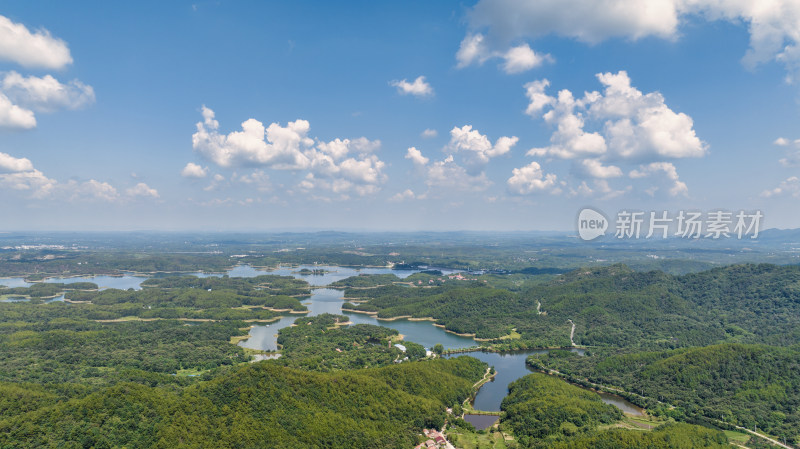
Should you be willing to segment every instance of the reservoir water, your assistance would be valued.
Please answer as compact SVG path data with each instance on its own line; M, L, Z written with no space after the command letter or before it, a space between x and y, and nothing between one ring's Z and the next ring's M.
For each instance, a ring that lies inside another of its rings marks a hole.
M526 359L529 355L548 353L547 349L535 350L513 351L500 353L494 352L473 352L465 354L485 362L496 369L496 374L493 380L483 385L474 399L473 406L476 410L491 411L499 411L502 400L508 393L507 386L512 382L535 371L527 366ZM583 349L573 349L572 351L582 354ZM455 354L447 357L454 357L461 354Z
M130 288L137 290L141 289L141 283L148 279L150 276L138 276L130 274L126 274L122 276L90 276L59 278L49 278L43 281L47 283L62 283L67 284L79 282L91 282L97 284L100 290L111 288L126 290ZM18 287L28 287L34 284L26 281L23 278L0 278L0 285L13 288Z
M280 329L290 326L298 316L313 316L325 313L347 315L353 324L375 324L395 329L407 339L429 348L440 342L446 349L458 349L476 346L476 342L472 338L455 335L435 326L429 321L413 321L402 319L390 321L380 320L370 315L342 311L343 290L327 288L314 288L310 297L303 302L310 309L307 315L287 315L272 323L252 326L249 339L239 342L239 346L266 351L277 351L277 335ZM507 385L517 379L533 372L524 362L528 355L544 353L548 350L527 350L501 353L485 352L471 352L467 354L494 366L497 374L493 380L482 386L474 400L474 409L488 411L499 411L502 400L508 393ZM281 267L271 270L264 270L241 264L224 273L232 277L253 277L266 274L283 275L305 280L313 287L323 287L337 281L361 274L394 274L400 278L404 278L420 270L393 270L389 268L356 268L333 266L303 265L296 267ZM65 283L84 282L94 282L102 289L110 288L125 289L141 289L141 283L149 277L126 274L122 276L94 276L63 278L51 278L44 281ZM600 393L601 399L605 402L616 406L626 413L637 415L643 415L642 409L615 395ZM496 416L470 415L464 418L480 429L491 426L496 420ZM2 278L0 284L9 287L23 287L33 285L22 278ZM304 268L311 270L323 270L321 274L299 273ZM219 276L223 274L189 273L200 277ZM451 270L439 270L446 274L455 273ZM583 349L572 349L572 351L583 354ZM64 301L62 296L49 301ZM278 357L273 355L263 359Z
M491 427L499 420L499 416L495 415L466 414L465 413L463 419L471 424L478 430L482 430Z
M302 301L311 311L305 316L313 316L325 313L346 315L353 324L367 324L380 325L398 330L406 339L420 344L429 349L439 342L447 349L460 349L478 345L472 338L455 335L435 326L429 321L414 321L403 319L390 321L380 320L371 315L348 312L342 310L344 291L339 289L315 288L308 300ZM311 285L317 287L325 286L337 281L361 274L393 274L402 279L420 270L394 270L387 268L354 268L334 266L302 265L298 267L282 267L269 271L259 270L249 266L237 266L228 273L230 276L245 277L252 277L265 274L285 275L305 280ZM283 316L279 321L263 325L257 325L250 329L250 338L239 343L243 347L268 351L277 351L277 335L279 330L292 324L299 315ZM311 270L323 270L323 274L308 274L299 272L304 268ZM454 272L449 270L440 270L445 274Z
M489 411L499 411L503 399L508 393L508 384L526 375L536 371L527 366L526 360L529 355L548 353L546 349L538 350L530 350L499 353L489 352L474 352L466 354L485 362L495 367L496 375L493 380L484 384L478 392L473 402L473 406L476 410ZM615 406L625 413L636 416L644 416L644 410L619 396L600 391L599 395L602 401ZM575 347L572 351L582 355L586 351ZM487 419L482 417L479 423L484 423ZM456 354L448 357L458 356Z
M440 343L447 349L457 349L476 346L476 342L472 338L459 336L432 325L430 321L412 321L405 319L391 321L379 320L370 315L346 312L342 312L343 290L320 288L312 290L312 296L305 303L310 310L309 317L323 313L341 314L348 316L353 324L363 323L380 325L396 329L408 340L416 342L430 349L435 343ZM479 359L495 367L496 375L492 381L484 384L476 395L473 406L476 410L491 411L500 411L500 405L503 399L508 393L508 384L534 371L527 366L526 359L529 355L547 353L546 349L498 353L492 352L472 352L465 354L455 354L450 356L468 355ZM417 271L397 271L380 268L358 270L340 267L301 266L297 268L283 268L269 272L271 274L291 275L298 278L307 280L311 285L321 286L362 273L377 274L391 273L404 278ZM238 343L245 347L264 350L277 350L277 333L281 328L291 325L296 317L290 316L265 326L254 326L250 332L251 338ZM602 401L620 408L625 413L642 416L644 411L621 397L605 393L599 393ZM469 415L464 418L479 429L490 427L498 417L487 415ZM236 267L237 272L236 276L255 276L265 273L248 267ZM330 271L321 275L300 275L299 270L303 268L322 269ZM570 350L583 356L585 351L579 347Z

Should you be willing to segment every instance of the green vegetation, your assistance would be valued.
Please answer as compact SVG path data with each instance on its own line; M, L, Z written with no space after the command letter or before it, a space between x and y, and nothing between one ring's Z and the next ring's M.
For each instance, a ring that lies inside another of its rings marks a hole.
M109 289L98 291L96 284L80 283L92 289L78 290L76 284L40 283L27 287L0 289L0 295L30 298L32 304L38 303L44 298L65 294L66 300L88 303L90 305L76 304L69 310L62 310L60 316L99 320L110 320L132 317L144 319L240 320L273 320L283 311L304 312L308 310L296 296L303 297L311 293L306 282L289 277L267 275L251 278L240 278L218 277L200 278L192 276L157 278L144 281L142 290L130 290Z
M545 356L531 357L530 361L535 366L557 370L578 379L586 378L595 383L615 386L644 397L628 395L630 399L647 407L652 413L692 422L708 422L719 425L724 423L759 429L795 444L800 443L800 411L800 347L783 348L760 345L725 344L698 348L613 355L598 354L590 357L569 357Z
M131 370L167 374L193 372L200 373L249 360L250 356L241 348L229 343L232 337L246 335L244 320L273 320L279 313L266 309L307 310L298 300L286 293L309 293L307 283L286 277L264 276L253 278L200 278L188 276L163 278L147 281L148 288L139 291L110 289L97 291L97 285L85 283L68 284L46 283L1 291L33 298L27 302L0 303L0 381L48 384L71 383L95 387L118 382L123 373ZM65 292L68 300L81 302L72 304L60 302L42 303L35 299Z
M33 382L41 384L66 383L77 383L89 385L103 385L117 381L120 372L130 369L169 374L185 368L209 369L248 360L241 348L227 343L231 336L242 334L242 323L237 321L212 323L204 322L188 325L178 321L129 321L113 323L99 323L85 319L51 316L46 321L34 322L17 321L18 318L28 319L39 315L13 314L14 310L27 306L40 308L55 315L60 311L69 311L71 305L32 305L16 303L0 305L0 381L15 382Z
M549 282L535 284L521 291L511 291L468 282L418 287L394 286L346 290L346 298L360 303L344 306L351 309L377 312L379 317L410 315L416 317L430 316L450 330L493 340L483 344L502 350L528 347L569 346L570 319L576 324L575 343L592 347L589 357L578 357L565 350L534 358L534 366L558 370L578 383L587 377L590 382L618 387L630 392L628 398L658 414L685 421L719 426L736 425L759 429L791 442L800 443L798 407L800 386L800 266L736 265L680 276L656 272L639 273L619 264L601 268L575 270ZM766 343L779 346L743 345L739 343ZM537 302L541 304L542 315L536 312Z
M621 426L622 413L616 407L603 403L597 394L566 383L560 379L542 374L531 374L509 384L509 394L504 400L502 406L504 413L500 428L513 431L520 448L647 448L651 449L666 448L729 448L728 440L723 432L688 424L668 423L658 426L653 431L633 430ZM621 427L611 426L615 423Z
M507 441L503 433L498 431L486 431L476 432L473 426L461 419L456 418L453 424L457 421L459 425L452 425L447 432L447 436L449 441L461 449L513 449L519 446L512 440Z
M348 300L369 301L363 304L345 303L342 308L367 312L378 311L377 316L385 318L400 316L425 317L432 317L436 319L436 324L444 325L448 330L458 333L476 334L477 338L496 339L509 334L513 328L527 326L532 334L534 328L542 331L538 341L548 342L544 346L565 346L569 344L567 324L557 323L546 318L538 319L534 300L521 298L519 294L505 290L486 287L477 282L450 282L454 286L421 287L391 286L360 290L346 290L345 295ZM558 327L563 327L567 331L563 336L559 336Z
M450 281L435 286L411 287L394 285L365 289L347 289L345 295L350 302L343 307L352 310L377 313L378 317L412 316L417 317L433 317L437 323L456 333L475 334L478 338L495 339L512 334L514 328L520 338L491 342L495 349L523 349L531 347L570 346L570 320L576 324L574 339L578 345L656 349L701 346L727 341L788 345L800 343L800 266L736 265L683 276L674 276L660 272L636 272L622 264L607 267L575 270L549 282L534 284L518 292L485 286L482 282Z
M371 275L361 274L363 275L353 276L330 284L331 287L345 287L362 288L375 287L383 285L389 285L397 282L401 282L400 278L393 274L387 274Z
M621 394L659 415L659 427L619 416L619 410L601 403L595 394L538 374L515 381L504 403L500 432L477 432L461 419L451 417L452 433L463 448L617 447L727 447L725 433L676 421L723 428L733 424L758 429L798 445L800 436L800 267L769 265L713 266L738 260L796 262L783 244L766 239L751 249L715 247L713 242L670 244L668 258L651 259L652 249L629 244L575 245L569 237L521 234L390 234L359 236L344 233L290 234L189 237L142 234L121 240L104 235L60 249L15 250L27 237L4 235L5 248L0 253L0 274L38 280L54 275L120 274L124 272L221 272L241 263L259 266L319 263L298 272L305 276L324 274L323 265L429 267L486 270L454 280L433 269L401 279L393 274L354 276L333 285L345 289L346 308L388 317L430 317L449 330L488 340L481 343L496 350L570 346L571 323L575 324L574 343L588 347L587 358L558 350L530 359L535 367L558 370L578 384L592 382L626 390ZM291 277L266 275L252 278L173 276L147 280L141 290L99 290L95 283L38 283L26 288L0 288L0 298L25 298L25 302L0 302L0 447L413 447L423 426L442 426L446 406L458 411L487 366L471 358L425 360L424 348L412 342L399 342L396 330L370 325L342 326L345 316L329 315L302 318L280 332L282 358L248 365L249 352L229 342L245 337L248 321L277 319L281 313L308 311L301 301L311 293L308 283ZM730 438L754 448L763 443L740 433ZM63 294L72 304L44 302Z
M36 283L28 287L6 288L0 287L0 295L7 295L11 297L20 297L34 299L40 299L57 297L67 291L90 290L97 290L98 286L96 284L87 282L78 282L74 283Z
M192 288L206 290L217 290L234 291L238 294L256 297L273 296L307 296L311 294L307 282L289 276L263 275L252 277L230 277L226 275L221 277L213 276L206 277L188 276L179 276L152 278L142 282L142 288L159 288L163 289Z
M384 327L366 324L350 326L340 326L349 319L340 315L323 314L317 316L295 320L294 326L281 329L277 340L281 347L282 356L277 362L290 367L318 371L326 371L373 367L389 365L403 357L400 350L391 344L398 335L396 330Z
M571 385L559 379L542 374L530 374L510 384L508 396L502 402L501 409L505 412L501 421L503 428L511 429L523 447L547 447L552 444L595 429L599 424L608 424L621 420L622 414L617 407L603 403L597 394Z
M699 426L679 423L672 423L663 425L649 432L615 429L607 430L553 444L549 447L555 449L593 449L597 448L630 449L639 449L643 448L652 449L693 449L697 448L722 449L730 449L731 447L724 433Z
M178 390L126 382L105 388L81 398L69 400L14 416L0 418L0 446L69 448L90 447L165 448L184 447L257 448L308 448L331 447L366 448L407 448L415 445L417 433L424 427L438 427L444 423L446 406L462 400L470 394L472 383L480 377L485 368L484 364L468 357L455 359L401 364L384 368L333 373L313 373L262 363L239 368L215 379Z

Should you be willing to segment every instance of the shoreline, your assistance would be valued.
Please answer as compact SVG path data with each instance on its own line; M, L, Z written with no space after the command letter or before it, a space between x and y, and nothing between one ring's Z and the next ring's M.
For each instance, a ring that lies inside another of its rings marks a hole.
M281 320L282 316L279 316L267 319L228 320L220 320L200 318L164 318L158 317L146 318L142 318L135 316L130 317L124 317L112 319L96 320L90 320L99 323L114 323L118 322L141 321L175 320L179 321L196 322L214 322L235 321L239 321L247 323L270 323ZM252 328L253 326L248 327Z
M305 314L310 313L310 310L300 311L296 311L292 309L277 309L266 307L261 308L272 312L280 313L299 314Z
M431 321L433 326L443 329L445 332L453 334L460 337L471 338L475 341L480 342L486 342L495 340L496 339L477 338L475 333L460 333L447 329L445 325L437 324L435 318L431 317L414 317L410 315L403 315L391 317L377 317L379 312L363 311L351 309L342 309L343 312L359 313L368 315L375 316L378 321L382 321L389 322L404 319L415 322L426 321Z
M363 311L351 309L342 309L342 312L348 312L364 314L369 315L373 315L373 316L378 314L378 312Z

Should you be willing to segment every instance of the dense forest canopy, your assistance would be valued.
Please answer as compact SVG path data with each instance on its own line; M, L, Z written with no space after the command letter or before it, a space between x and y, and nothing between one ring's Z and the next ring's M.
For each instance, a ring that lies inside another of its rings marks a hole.
M69 448L90 447L167 448L183 447L258 448L294 447L299 448L339 447L360 448L407 448L413 446L422 427L440 427L444 422L446 408L466 398L471 392L471 385L483 375L486 365L468 356L455 359L401 364L378 369L325 373L300 371L264 363L242 367L217 378L180 389L123 382L81 397L42 407L36 410L0 419L0 446ZM19 397L19 403L46 393L34 391Z
M631 398L647 407L654 414L698 422L714 419L752 429L756 427L791 442L800 443L800 346L782 347L730 343L712 346L661 351L618 354L608 351L585 357L574 357L555 354L531 357L529 361L535 367L553 369L573 377L605 385L613 385L642 396Z
M288 276L263 275L250 278L172 275L146 280L140 290L101 289L94 283L36 283L28 287L0 288L0 297L21 302L0 302L0 446L27 447L209 447L410 447L419 442L421 427L440 426L447 420L471 433L465 421L444 411L448 406L458 411L488 367L472 358L428 360L423 346L402 340L405 351L398 348L399 332L379 325L350 325L344 315L302 316L309 310L302 302L313 292L307 282ZM575 382L608 385L636 395L636 401L661 418L717 427L734 424L757 428L798 444L800 312L800 270L797 266L735 265L697 272L702 264L664 272L614 265L567 270L568 263L531 266L530 261L506 259L487 270L449 274L429 269L404 277L393 274L361 275L341 280L329 286L345 290L344 310L372 313L380 318L403 316L430 317L450 331L474 335L491 350L580 345L589 348L585 358L560 350L530 360L532 367L557 371ZM503 406L500 428L513 435L519 447L725 447L727 438L716 430L671 422L647 433L620 428L620 411L601 402L595 393L574 387L557 378L536 374L513 383ZM232 343L245 336L252 321L270 321L291 312L300 314L294 326L282 328L278 337L282 358L250 365L250 352ZM245 255L236 261L267 265L281 260L376 263L387 259L375 248L336 256L319 249ZM232 266L230 257L144 255L106 266L115 271L137 259L143 267L205 270ZM450 267L488 268L482 263L510 249L494 248L470 260L466 245L433 265L432 250L406 261L407 268ZM62 260L19 260L13 263L52 267L71 260L67 252ZM98 266L110 255L98 252L88 259ZM557 251L540 259L555 261L569 252ZM325 274L316 267L298 275ZM69 303L48 301L63 294Z
M694 425L669 423L661 425L650 432L613 427L623 416L617 407L603 403L595 393L566 383L560 379L542 374L530 374L510 384L508 396L503 400L502 407L504 413L500 427L512 429L520 447L525 448L668 448L729 448L727 437L721 432Z
M369 289L348 288L345 294L349 302L345 309L377 313L378 317L404 316L431 317L454 332L476 334L477 338L494 339L509 335L514 328L523 337L518 341L496 343L503 348L569 346L571 326L568 320L576 324L574 340L577 345L619 347L670 348L707 345L727 341L788 345L800 343L800 266L736 265L678 277L657 271L637 272L623 265L571 271L547 283L537 283L521 291L487 287L481 280L473 281L447 280L439 285L382 285ZM365 276L361 276L358 283L366 284Z

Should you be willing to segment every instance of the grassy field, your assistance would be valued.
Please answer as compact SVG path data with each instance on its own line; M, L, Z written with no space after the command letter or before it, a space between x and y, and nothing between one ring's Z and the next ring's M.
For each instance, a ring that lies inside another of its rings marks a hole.
M508 335L503 336L498 339L503 340L514 340L519 339L521 338L521 334L520 334L515 330L517 329L512 329L511 333Z
M730 441L735 444L744 445L749 442L751 436L743 432L728 430L723 431Z
M447 431L447 439L460 449L508 449L507 441L503 434L497 431L486 433L472 433L468 432L464 433L457 431ZM511 446L516 448L516 445Z

